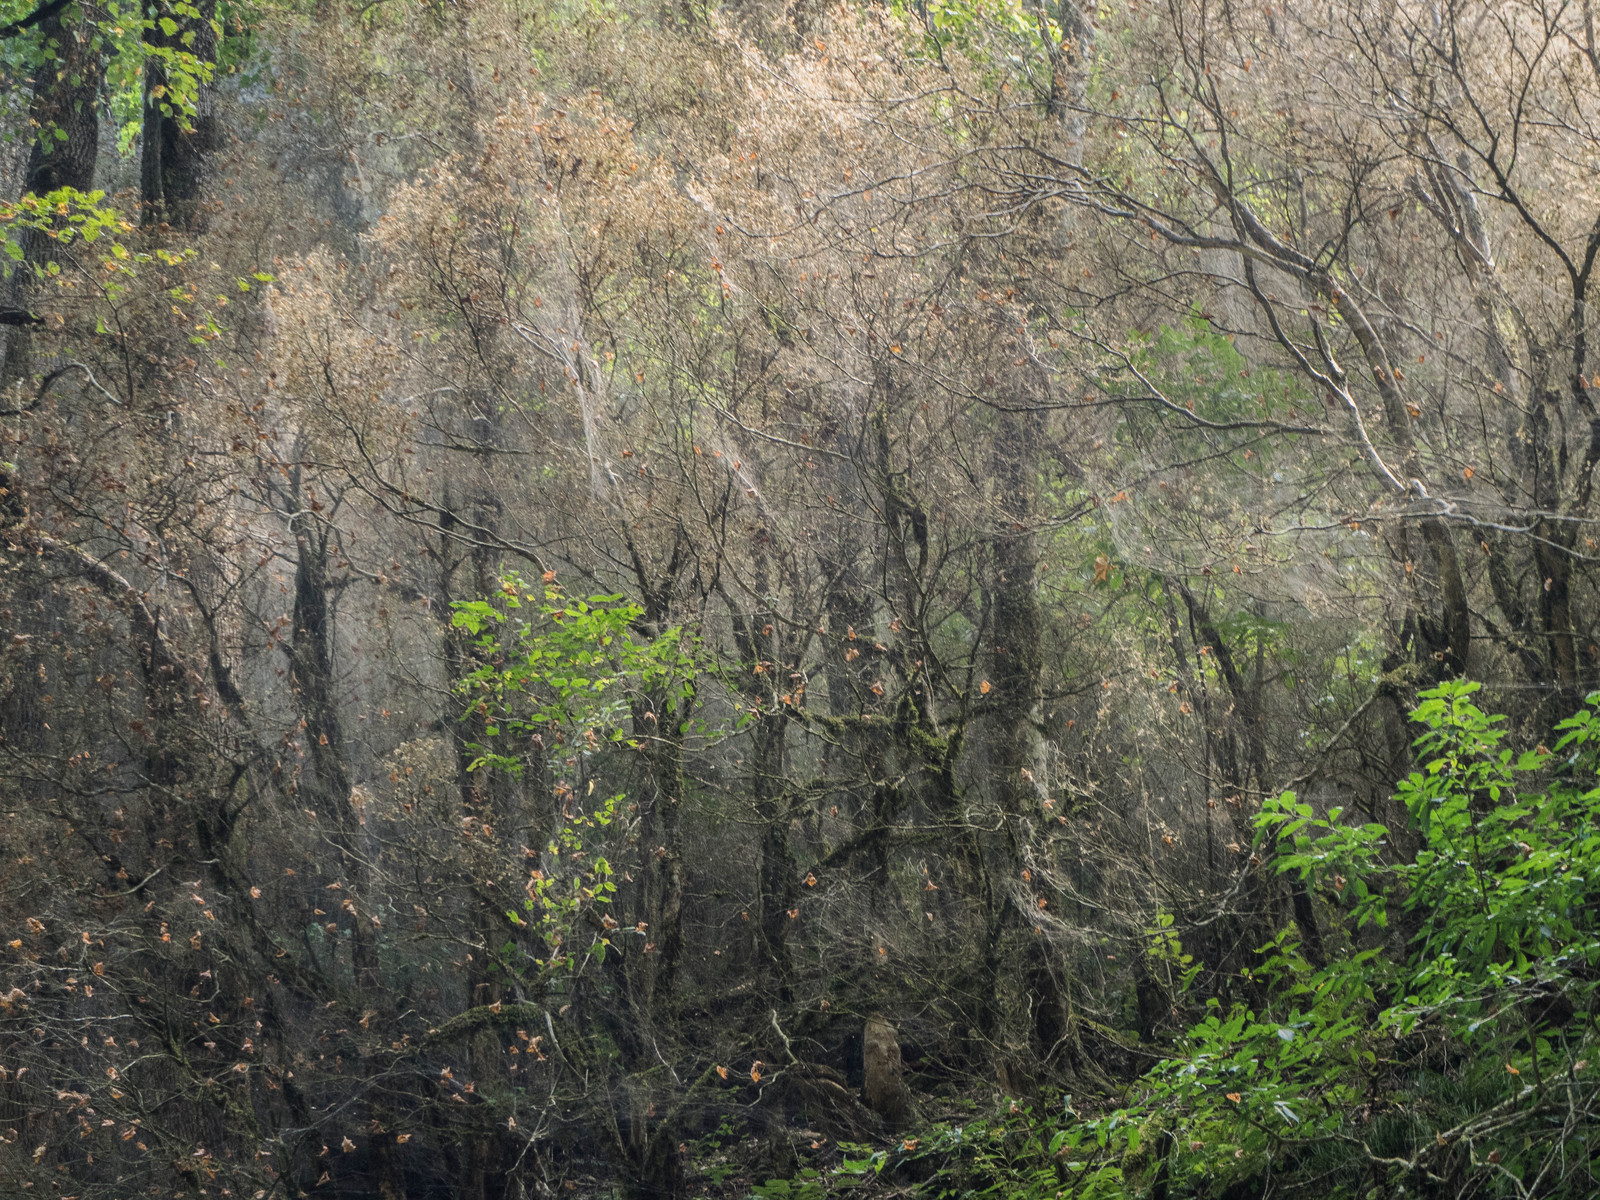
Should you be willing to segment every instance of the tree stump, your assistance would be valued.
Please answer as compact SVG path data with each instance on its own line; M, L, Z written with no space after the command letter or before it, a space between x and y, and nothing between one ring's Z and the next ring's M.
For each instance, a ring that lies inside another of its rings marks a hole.
M863 1097L867 1105L891 1126L897 1125L906 1115L908 1099L903 1081L901 1052L895 1028L880 1014L873 1014L866 1023L863 1039Z

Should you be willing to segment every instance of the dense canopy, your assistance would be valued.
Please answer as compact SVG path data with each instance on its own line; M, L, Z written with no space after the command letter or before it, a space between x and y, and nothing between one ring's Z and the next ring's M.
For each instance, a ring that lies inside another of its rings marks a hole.
M892 0L138 0L0 0L0 1195L96 1200L619 1197L814 1200L840 1194L1037 1199L1593 1197L1600 1187L1600 380L1590 302L1600 244L1600 48L1588 0Z

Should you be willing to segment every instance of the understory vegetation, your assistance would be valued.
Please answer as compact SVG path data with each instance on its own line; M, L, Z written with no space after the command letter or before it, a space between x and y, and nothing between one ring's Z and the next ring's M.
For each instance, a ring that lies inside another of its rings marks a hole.
M1600 50L1588 1L892 0L315 0L0 0L0 1194L81 1200L814 1199L843 1195L1032 1200L1571 1198L1600 1194L1600 381L1588 297L1600 249Z

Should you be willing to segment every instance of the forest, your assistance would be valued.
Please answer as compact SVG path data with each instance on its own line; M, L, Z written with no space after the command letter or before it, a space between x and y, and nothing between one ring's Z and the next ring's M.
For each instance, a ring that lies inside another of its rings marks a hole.
M0 0L0 1197L281 1200L1193 1200L1592 1197L1600 1194L1600 347L1600 38L1587 0Z

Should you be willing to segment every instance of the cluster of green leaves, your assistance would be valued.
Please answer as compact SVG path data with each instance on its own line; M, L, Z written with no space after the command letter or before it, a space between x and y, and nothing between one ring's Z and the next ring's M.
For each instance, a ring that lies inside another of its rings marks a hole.
M1414 717L1427 728L1417 742L1423 766L1398 786L1418 849L1399 854L1391 831L1377 821L1353 822L1337 807L1322 816L1291 793L1261 807L1258 845L1284 874L1296 875L1344 916L1344 949L1321 969L1309 965L1286 930L1253 973L1263 1001L1226 1010L1217 999L1171 1057L1149 1075L1144 1103L1089 1125L1103 1147L1117 1122L1139 1117L1171 1131L1171 1171L1194 1182L1244 1178L1346 1156L1353 1171L1395 1174L1397 1186L1442 1170L1484 1170L1489 1194L1544 1171L1558 1112L1585 1112L1567 1102L1598 1089L1589 1073L1600 950L1600 801L1594 702L1561 726L1556 755L1542 747L1519 754L1503 744L1502 720L1474 706L1475 683L1457 682L1424 694ZM1399 948L1382 933L1393 920L1410 934ZM1589 1171L1578 1168L1571 1195L1593 1186Z
M610 904L616 890L615 871L606 855L593 852L593 840L615 821L618 805L624 798L621 793L605 797L594 809L569 811L546 847L554 862L589 860L587 867L567 877L541 870L533 870L523 908L528 920L514 910L506 912L512 925L536 924L550 949L550 957L536 965L574 969L578 964L569 942L585 911ZM594 935L588 950L601 963L612 944L608 923L602 919L601 930Z
M828 1193L821 1172L813 1168L807 1168L791 1179L772 1179L752 1187L750 1195L760 1200L824 1200Z
M1233 343L1232 336L1214 329L1209 314L1195 313L1185 320L1161 327L1155 334L1134 334L1096 379L1106 398L1120 401L1130 421L1115 434L1120 450L1135 464L1150 457L1152 438L1171 442L1163 457L1171 460L1214 461L1211 470L1228 483L1201 507L1210 508L1237 487L1291 487L1304 469L1304 436L1293 432L1266 437L1263 422L1312 427L1322 422L1322 409L1295 376L1250 362ZM1176 407L1194 416L1195 424L1177 417Z
M157 67L162 80L151 89L151 97L166 115L176 117L185 127L194 112L200 88L211 80L217 65L196 53L195 23L205 18L191 0L176 0L163 8L143 5L139 0L107 0L99 9L85 10L79 18L91 23L85 32L90 50L102 56L106 65L105 100L118 129L119 147L128 154L136 143L142 123L148 67ZM20 36L0 40L0 72L20 79L36 71L50 71L62 56L61 48L36 25ZM211 25L230 65L240 62L251 46L237 8L219 7ZM32 1L0 0L0 25L23 20L39 6ZM238 47L225 38L223 18L233 12ZM33 131L38 138L65 140L65 131L47 127Z
M685 632L675 627L648 638L637 628L644 609L616 594L569 600L551 578L536 588L510 572L503 577L500 593L490 599L456 602L452 623L476 636L479 665L459 685L488 720L485 736L550 734L559 745L574 737L590 746L602 741L637 749L639 742L625 726L633 702L645 692L669 684L679 696L691 693L696 666ZM523 769L524 755L495 750L492 743L476 746L480 756L472 766L490 765L516 773Z
M65 246L77 241L93 245L102 235L132 232L133 227L113 208L104 205L104 191L83 193L71 188L63 188L40 196L30 193L16 200L0 200L0 251L4 256L3 270L6 276L25 258L24 231L30 231ZM112 256L124 261L130 252L113 240ZM51 274L59 272L48 264L44 269Z
M152 263L173 267L181 266L197 256L195 249L170 250L158 247L148 251L132 249L117 235L132 233L134 228L117 209L104 204L104 192L63 188L40 196L30 193L14 201L0 201L0 277L9 278L28 258L27 238L47 238L51 250L65 252L78 245L98 247L93 261L95 285L102 299L114 302L133 285L142 267ZM25 268L42 282L63 277L63 264L50 252L41 254L36 244L32 263ZM222 329L211 312L202 312L190 341L200 345L217 337ZM168 292L173 303L192 307L198 296L194 291L174 287ZM96 318L96 333L109 333L104 314ZM257 279L272 279L258 274Z
M150 89L149 98L157 104L164 116L176 117L186 129L194 112L200 86L210 81L216 64L199 57L195 52L198 37L194 23L205 19L200 9L188 0L175 0L165 12L152 11L136 23L143 33L155 32L161 35L159 39L141 38L144 57L160 66L163 81ZM224 26L214 17L208 21L217 39L223 38ZM134 9L119 14L124 20L115 28L118 33L136 22L126 19Z
M935 58L951 50L982 67L996 86L1008 78L1024 80L1033 93L1041 98L1051 93L1056 58L1065 36L1058 10L1011 0L898 0L890 9L910 26L921 25L922 53Z
M534 586L507 572L495 597L455 603L452 623L475 637L478 666L458 684L469 705L463 719L481 718L484 741L473 743L472 770L495 769L521 775L530 760L529 746L535 736L547 752L591 756L604 748L639 749L642 741L632 728L634 708L664 694L686 696L692 689L696 666L684 633L675 627L650 638L638 630L643 609L617 594L568 599L550 577ZM596 800L594 776L581 797L574 782L560 782L556 791L562 802L559 824L546 845L550 863L582 863L570 872L533 870L522 911L505 914L512 925L536 924L551 955L539 967L576 969L578 930L597 924L585 952L602 962L611 946L615 921L592 917L617 891L612 863L597 849L626 795L606 791Z
M1415 853L1403 854L1386 825L1353 821L1338 807L1321 815L1290 792L1265 805L1257 820L1258 850L1330 903L1342 917L1341 948L1324 967L1313 968L1288 929L1267 948L1249 983L1261 999L1227 1008L1215 998L1172 1055L1147 1077L1141 1103L1057 1135L1069 1155L1089 1138L1106 1148L1121 1130L1124 1156L1097 1172L1099 1186L1125 1186L1130 1166L1167 1172L1200 1192L1220 1181L1323 1171L1343 1161L1352 1182L1376 1171L1399 1187L1452 1172L1479 1171L1484 1194L1517 1194L1518 1183L1546 1171L1555 1140L1593 1137L1592 1121L1581 1117L1576 1134L1561 1123L1591 1105L1600 1082L1591 1068L1600 949L1600 807L1596 702L1562 724L1557 749L1516 752L1503 745L1502 718L1484 713L1472 700L1480 685L1458 681L1423 694L1414 718L1426 727L1417 744L1423 766L1400 783L1396 793L1410 814ZM1165 1166L1141 1161L1134 1128L1162 1130ZM1576 1159L1568 1194L1581 1194L1593 1184L1584 1149ZM1402 943L1384 933L1392 922L1409 934Z
M1029 7L1015 0L928 0L903 11L914 11L921 18L930 35L941 45L957 45L967 49L980 45L996 32L1003 31L1025 43L1035 43L1038 49L1043 49L1042 33L1046 32L1058 43L1061 37L1059 25L1052 15L1037 7Z
M1486 714L1470 699L1480 685L1454 682L1424 694L1414 717L1428 728L1417 744L1426 765L1399 784L1396 797L1406 805L1420 847L1410 859L1389 863L1389 831L1379 823L1347 824L1336 808L1320 819L1289 793L1263 810L1258 824L1279 842L1278 867L1334 894L1356 927L1387 924L1391 901L1398 896L1415 929L1405 961L1394 965L1400 1000L1380 1014L1384 1027L1402 1036L1428 1023L1477 1051L1501 1031L1497 1017L1518 1002L1561 994L1569 1005L1585 1007L1594 1000L1600 956L1600 788L1593 787L1600 741L1600 697L1557 727L1557 746L1517 752L1504 745L1503 717ZM1515 1069L1519 1060L1540 1078L1556 1050L1542 1035L1507 1050L1506 1063ZM1530 775L1545 782L1528 789L1521 782Z
M104 191L83 192L65 187L41 196L29 193L15 200L0 200L0 278L8 278L20 268L40 282L57 281L62 287L73 287L73 280L66 278L64 264L77 266L77 279L90 276L98 299L113 304L134 286L142 268L151 264L181 269L199 256L194 248L138 250L122 239L136 228L119 210L106 204ZM187 309L194 320L188 337L191 344L199 347L218 339L225 330L217 313L231 302L226 295L214 295L215 308L202 300L198 286L191 281L164 289L175 311ZM95 332L100 335L112 334L116 318L104 307L95 314ZM275 282L273 274L257 271L251 277L258 285ZM239 277L234 282L240 293L252 291L251 279ZM95 247L93 254L84 254L83 247ZM29 263L29 240L34 239ZM37 239L45 239L43 252Z
M1290 792L1265 804L1257 819L1256 853L1279 873L1296 876L1338 916L1325 965L1309 962L1291 925L1264 948L1238 985L1248 1001L1207 1000L1205 1011L1138 1086L1132 1102L1087 1120L1070 1110L1050 1120L1017 1106L996 1121L936 1129L920 1140L920 1153L937 1157L944 1194L1123 1198L1152 1192L1204 1196L1263 1184L1339 1196L1381 1195L1455 1180L1483 1196L1522 1195L1537 1178L1540 1196L1594 1195L1594 1141L1600 1131L1600 760L1600 696L1558 727L1557 746L1518 752L1505 745L1504 723L1472 702L1479 685L1456 681L1423 694L1414 716L1426 729L1417 742L1421 766L1396 787L1411 819L1404 836L1335 807L1322 814ZM1150 952L1170 959L1191 981L1197 976L1167 919L1151 931Z

